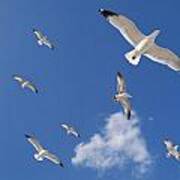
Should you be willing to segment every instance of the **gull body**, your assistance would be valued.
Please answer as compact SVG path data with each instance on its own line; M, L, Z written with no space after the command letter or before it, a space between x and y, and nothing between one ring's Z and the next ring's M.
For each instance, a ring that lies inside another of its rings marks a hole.
M120 103L122 106L127 119L128 121L131 117L131 105L129 101L129 98L133 97L126 92L126 87L125 80L123 76L120 72L118 72L116 77L117 83L117 94L115 94L114 99L114 101Z
M147 36L138 43L133 50L125 54L126 59L132 64L137 66L140 61L141 56L145 54L154 44L156 38L160 32L159 30L155 30L153 33L148 36Z
M124 16L111 11L110 10L100 9L100 13L106 18L111 25L118 29L123 36L134 48L133 50L125 54L125 56L129 63L133 64L134 65L138 65L140 61L142 55L143 55L156 62L166 65L172 69L176 71L180 71L180 57L179 57L169 49L158 46L155 42L156 39L160 32L160 30L155 30L149 35L144 35L138 28L135 23L128 18Z
M45 157L44 157L46 153L47 155L48 151L43 149L38 152L40 153L36 153L35 152L34 157L37 161L43 161Z
M168 152L167 151L167 156L168 158L173 157L177 160L180 160L180 151L178 151L178 145L175 145L172 143L173 142L167 139L163 141L165 142L164 143Z
M51 153L41 145L37 139L33 136L32 136L25 134L25 136L29 143L33 145L33 146L37 152L37 153L34 154L34 158L38 161L44 161L42 160L47 159L49 160L55 164L62 166L60 167L64 167L64 166L61 160L55 155Z

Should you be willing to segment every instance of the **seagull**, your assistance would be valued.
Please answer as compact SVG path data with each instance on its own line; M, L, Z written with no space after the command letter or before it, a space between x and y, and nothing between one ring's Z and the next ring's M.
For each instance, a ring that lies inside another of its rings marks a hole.
M56 164L62 166L60 167L64 167L64 166L60 159L55 155L49 152L48 150L44 149L36 138L27 134L25 134L25 136L29 143L31 143L37 152L38 153L34 154L34 158L38 161L43 161L45 158L51 161Z
M76 138L80 137L80 134L74 129L75 128L66 124L61 124L61 127L66 130L66 131L68 135L72 135L76 137Z
M48 40L47 36L43 35L44 34L40 31L36 29L33 29L33 33L34 33L37 40L37 42L40 46L44 45L53 50L55 48L53 44Z
M180 160L180 152L178 150L179 145L178 147L178 145L174 145L169 139L165 139L164 142L165 145L168 152L167 155L168 158L173 157L177 160Z
M142 55L143 55L156 62L166 65L172 69L176 71L180 71L180 57L179 57L169 49L161 47L155 43L155 41L160 32L160 30L155 30L150 34L146 36L141 32L140 31L133 21L124 16L111 11L110 10L100 9L99 11L101 15L103 15L109 23L113 26L118 29L123 36L134 48L133 50L125 54L126 59L132 64L134 65L138 65L140 61Z
M129 98L133 97L126 92L126 87L125 80L123 76L120 72L118 72L116 77L117 81L117 93L114 97L114 101L120 103L122 106L124 110L124 114L126 115L127 120L130 120L131 116L131 105L129 101Z
M15 80L18 82L19 82L19 83L23 89L26 88L30 89L32 92L37 93L38 93L38 89L34 86L36 85L34 85L29 81L28 81L17 75L14 75L13 78Z

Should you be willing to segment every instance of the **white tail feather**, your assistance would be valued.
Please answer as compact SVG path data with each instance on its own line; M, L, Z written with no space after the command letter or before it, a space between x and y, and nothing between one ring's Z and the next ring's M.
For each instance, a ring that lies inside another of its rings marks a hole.
M142 54L138 53L135 49L125 54L126 59L130 62L129 63L133 64L134 65L138 65L140 61L141 55Z
M160 30L154 30L149 36L151 39L155 40L158 35L160 34Z
M127 93L126 92L126 96L129 98L132 98L132 95L131 95Z

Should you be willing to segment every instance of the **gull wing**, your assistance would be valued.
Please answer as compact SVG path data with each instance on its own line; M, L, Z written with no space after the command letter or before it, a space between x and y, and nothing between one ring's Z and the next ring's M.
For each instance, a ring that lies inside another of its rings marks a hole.
M80 137L80 134L76 131L74 130L70 133L76 137Z
M27 87L35 93L38 93L38 90L35 85L34 85L30 83L26 85L28 86Z
M44 44L45 45L49 48L53 50L55 49L55 47L46 37L43 42Z
M180 160L180 152L178 152L177 159L178 160Z
M131 115L131 105L129 101L128 97L125 97L121 100L121 104L124 110L124 114L126 115L128 121L129 119L130 121Z
M109 21L109 23L119 30L120 32L123 36L131 45L135 47L141 40L145 38L145 35L142 33L140 31L135 24L135 23L126 17L122 15L120 15L114 12L108 10L100 9L100 13Z
M23 78L19 77L21 76L14 75L13 78L15 80L21 83L24 82Z
M66 130L70 129L68 128L70 127L66 124L61 124L61 127L65 129Z
M119 72L118 72L116 77L117 81L117 92L121 93L126 91L125 79L124 79L123 75Z
M154 43L154 45L149 49L147 51L144 55L154 61L168 66L173 69L173 70L178 71L180 70L180 57L179 57L174 53L170 50L166 48L161 47Z
M33 29L33 32L38 40L40 40L44 38L44 37L43 33L36 29Z
M65 167L64 166L60 159L55 155L49 152L48 152L46 153L45 153L44 157L56 164L60 165L61 167Z
M42 151L44 149L36 138L32 136L25 134L25 136L29 143L31 143L36 150L38 152Z

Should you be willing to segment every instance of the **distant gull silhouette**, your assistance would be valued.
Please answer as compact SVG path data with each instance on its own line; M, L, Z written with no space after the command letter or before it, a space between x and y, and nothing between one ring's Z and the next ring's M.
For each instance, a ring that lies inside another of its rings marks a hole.
M38 90L35 85L34 86L31 82L24 79L18 75L13 75L13 79L17 81L21 86L23 89L26 88L30 89L32 92L37 93L38 93Z
M45 158L51 161L56 164L62 166L60 167L64 167L64 166L60 159L55 155L49 152L48 150L44 149L36 138L27 134L25 134L25 136L29 143L32 144L35 149L36 149L37 153L35 155L34 153L34 158L38 161L43 161Z
M80 135L75 129L75 128L69 125L65 124L61 124L61 127L66 130L66 131L68 135L72 135L76 137L80 137Z
M131 115L131 106L129 100L129 98L133 97L129 95L126 91L126 87L125 80L123 76L120 72L118 72L116 77L117 81L117 93L114 97L114 101L120 103L122 106L124 110L124 114L126 115L128 121L130 119Z
M47 37L48 36L42 35L44 34L40 31L36 29L33 29L33 33L34 33L38 43L40 46L44 45L53 50L55 48L53 44L51 43Z
M178 151L178 147L180 146L176 145L175 145L172 143L173 142L168 139L166 139L165 138L164 143L168 152L167 155L168 158L173 157L177 160L180 160L180 152Z

